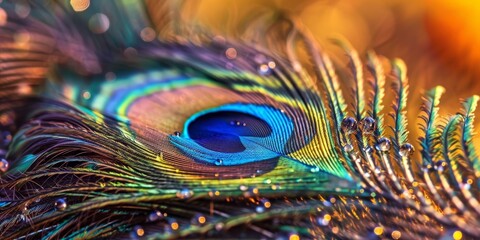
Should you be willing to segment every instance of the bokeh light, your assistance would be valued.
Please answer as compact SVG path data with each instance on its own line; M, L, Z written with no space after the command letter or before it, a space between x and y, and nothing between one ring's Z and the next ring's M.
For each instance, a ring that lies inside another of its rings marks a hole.
M74 11L79 12L85 11L90 5L90 0L71 0L70 3Z

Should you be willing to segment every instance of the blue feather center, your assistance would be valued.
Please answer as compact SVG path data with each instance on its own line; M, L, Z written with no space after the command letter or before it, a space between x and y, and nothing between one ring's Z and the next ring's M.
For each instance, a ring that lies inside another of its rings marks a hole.
M171 141L174 145L187 155L201 162L212 164L230 166L238 165L272 159L287 154L285 147L291 136L294 129L294 125L291 119L279 110L270 106L262 105L235 103L221 106L205 110L191 116L186 122L181 136L171 136Z

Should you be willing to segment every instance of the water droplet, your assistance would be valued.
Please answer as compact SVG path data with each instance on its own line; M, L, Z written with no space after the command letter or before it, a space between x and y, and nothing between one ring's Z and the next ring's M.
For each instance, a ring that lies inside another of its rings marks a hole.
M140 226L138 225L134 227L131 233L131 237L134 239L138 239L138 237L140 237L144 236L145 232L145 230Z
M470 189L472 184L473 184L473 180L471 179L467 179L463 181L464 182L460 184L460 187L463 189L468 190Z
M0 26L5 26L7 22L8 15L6 11L4 9L0 8Z
M0 172L4 173L8 171L9 167L9 162L5 159L2 158L0 161Z
M100 34L105 32L109 29L110 25L110 23L109 19L105 14L101 13L96 13L98 14L94 14L89 20L88 25L90 29L93 33Z
M175 131L173 135L177 137L180 137L181 133L177 131Z
M374 131L376 127L376 124L374 119L370 117L364 117L360 122L359 127L361 130L363 134L372 134Z
M191 198L194 194L195 193L191 190L187 188L185 188L180 190L176 193L176 196L181 199L186 199Z
M10 112L8 112L6 113L0 114L0 126L6 126L13 125L15 120L15 116L14 113ZM0 68L1 70L1 66Z
M90 0L70 0L70 4L75 12L81 12L87 9L90 5Z
M271 203L268 199L264 198L263 197L260 201L261 205L265 208L267 208L267 209L271 207Z
M346 144L344 147L344 151L349 152L353 151L354 149L353 145L349 144Z
M241 191L247 191L248 189L248 187L244 185L240 185L239 188Z
M461 231L457 230L458 231L454 231L452 235L452 236L454 240L461 240L463 237L463 233Z
M341 124L341 128L344 133L347 134L355 133L357 130L357 122L354 118L350 117L347 117L343 119Z
M213 163L217 166L219 166L223 165L223 160L222 159L218 159Z
M141 30L140 35L141 39L146 42L150 42L156 39L156 33L154 29L150 27L146 27Z
M262 75L267 75L271 73L271 70L267 64L262 64L260 65L259 65L258 69L258 73Z
M390 150L391 146L391 141L387 138L383 137L379 139L375 148L379 151L385 152Z
M216 231L220 231L223 230L224 226L224 224L222 223L218 223L216 224L215 225L215 229Z
M255 209L256 212L259 213L263 213L265 210L266 209L262 206L257 206Z
M442 160L438 160L440 161L435 162L435 167L434 165L435 170L440 171L438 172L443 172L447 166L448 165L446 161Z
M315 173L320 171L321 170L317 167L314 167L310 169L310 172Z
M194 215L191 221L192 224L199 225L205 224L207 222L207 218L204 215L200 214L195 214L195 217Z
M421 168L422 171L425 172L429 172L433 170L433 166L430 164L424 164Z
M289 233L288 234L288 238L285 239L283 236L279 236L277 239L294 240L300 240L300 235L296 232L291 232Z
M419 186L419 182L417 181L413 181L412 183L412 187L418 187Z
M27 18L31 11L31 8L28 2L26 1L18 1L15 5L15 13L21 18Z
M383 234L384 230L384 228L380 226L378 226L373 229L375 230L373 230L375 235L380 236Z
M86 100L90 99L91 97L91 95L89 91L85 91L84 93L83 91L82 97Z
M275 69L276 67L276 63L273 61L269 61L268 63L268 67L271 69Z
M412 155L413 154L415 150L413 146L409 143L404 143L406 144L403 144L400 148L399 152L400 156L404 157L408 157Z
M225 52L226 57L229 59L235 59L237 57L237 53L236 49L231 47L232 48L228 48Z
M67 202L65 198L60 198L56 200L54 204L55 208L59 211L62 211L66 209L67 207Z
M170 229L175 231L179 229L180 225L179 224L176 220L177 219L172 219L174 218L168 220L170 228Z
M148 221L153 222L154 222L162 218L163 218L163 214L160 211L156 210L152 212L151 212L148 217Z
M323 226L328 226L329 222L330 224L331 219L331 215L329 214L325 214L320 216L316 219L318 225Z
M391 234L392 238L396 240L396 239L400 239L401 237L401 232L397 230L394 230Z

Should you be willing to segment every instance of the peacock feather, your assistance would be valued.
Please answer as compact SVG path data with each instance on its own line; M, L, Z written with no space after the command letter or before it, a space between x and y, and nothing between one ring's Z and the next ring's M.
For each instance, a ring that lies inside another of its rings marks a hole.
M474 96L464 101L462 111L452 116L439 115L440 99L445 89L439 86L427 92L420 114L422 136L417 143L409 137L406 113L409 89L406 67L402 60L394 59L389 63L390 73L374 51L363 57L343 37L333 40L350 59L351 79L341 81L333 61L316 43L310 33L295 19L282 15L265 18L268 26L253 24L250 39L230 39L217 36L203 28L182 23L173 9L181 8L182 2L143 2L124 0L114 2L86 1L91 5L77 13L67 1L3 1L0 5L9 18L0 29L0 233L2 239L185 238L348 239L381 238L408 239L480 238L480 165L473 141L474 114L479 96ZM391 103L384 99L390 85L395 95Z

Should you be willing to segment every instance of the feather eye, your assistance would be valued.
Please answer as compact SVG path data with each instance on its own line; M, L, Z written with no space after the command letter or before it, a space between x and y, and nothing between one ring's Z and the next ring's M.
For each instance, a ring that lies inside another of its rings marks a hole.
M293 122L278 110L265 106L245 104L229 104L212 109L208 109L198 113L189 118L185 124L183 134L178 137L171 138L171 141L186 154L197 160L212 164L229 166L261 161L276 158L287 153L285 147L293 131Z
M62 82L60 90L54 84L48 91L52 96L56 96L60 99L66 98L83 106L119 120L123 119L140 143L157 152L161 152L166 160L181 171L196 172L200 176L231 175L234 171L241 176L270 171L279 159L283 162L295 161L320 170L348 179L346 172L336 160L333 143L328 137L330 131L324 117L318 118L315 104L310 104L319 100L317 95L302 87L292 85L297 84L294 76L280 78L277 73L289 71L275 64L272 58L266 66L271 73L263 74L262 64L248 63L239 56L237 60L239 69L234 69L227 73L223 67L231 61L226 57L217 59L215 64L208 66L195 58L206 55L189 56L190 63L182 62L186 55L195 50L187 48L185 50L175 49L179 59L156 56L157 70L136 74L114 73L116 77L115 81L101 82L102 76L98 76L85 85L86 81L78 81L78 77L67 73L57 81ZM319 145L330 148L330 152L320 151L308 145ZM241 173L227 166L243 165ZM88 89L89 98L85 98L85 92L79 89ZM299 96L299 100L292 98L292 94ZM167 61L177 61L175 66ZM172 50L164 49L163 54Z

